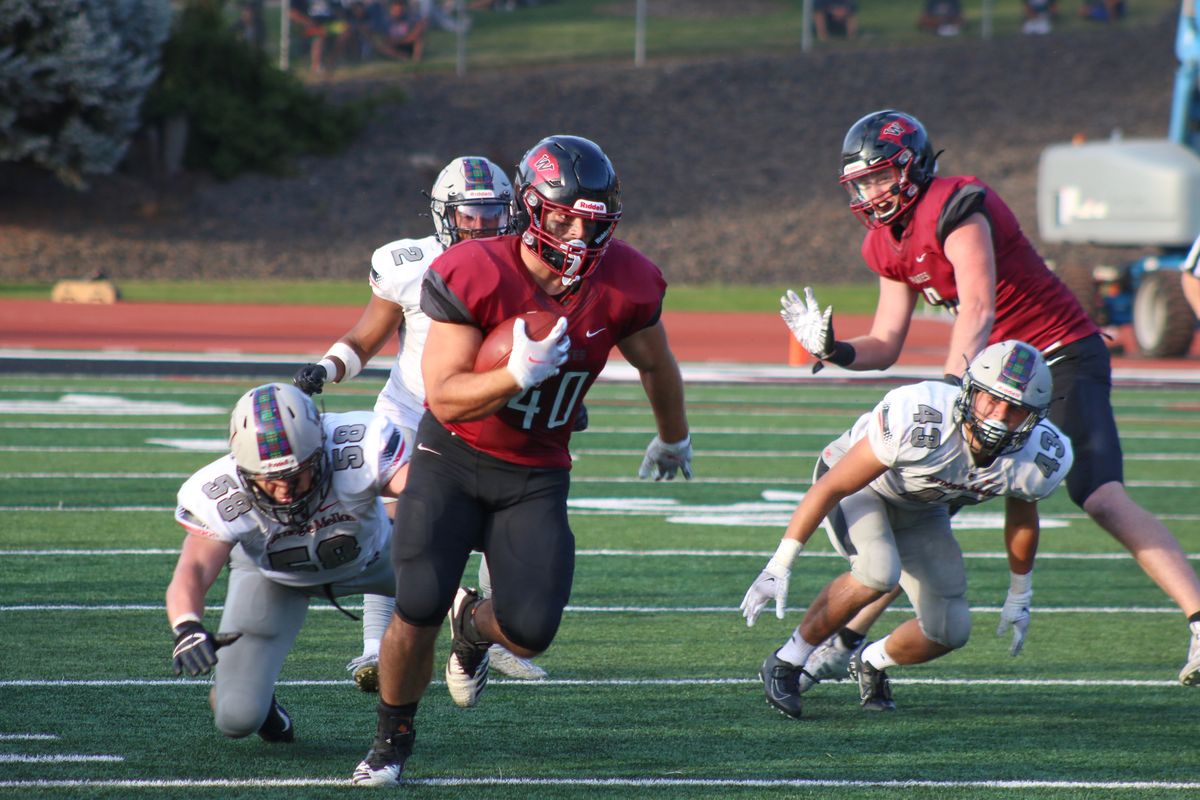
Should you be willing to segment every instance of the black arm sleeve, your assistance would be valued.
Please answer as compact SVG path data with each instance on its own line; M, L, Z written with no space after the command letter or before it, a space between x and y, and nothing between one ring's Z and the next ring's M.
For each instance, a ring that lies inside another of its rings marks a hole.
M974 213L979 212L986 214L984 207L984 202L986 198L986 190L983 186L968 184L959 189L945 204L938 219L936 233L939 244L944 245L947 236Z
M436 321L479 326L462 302L444 282L441 275L431 270L425 273L422 283L420 305L422 311L431 319Z

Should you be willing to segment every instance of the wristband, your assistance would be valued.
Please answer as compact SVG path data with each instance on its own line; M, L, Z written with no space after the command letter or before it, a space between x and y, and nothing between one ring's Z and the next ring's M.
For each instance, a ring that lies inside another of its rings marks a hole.
M775 562L790 570L792 564L796 556L803 549L803 544L795 539L784 537L781 541L775 553L772 557L771 561Z
M320 360L316 365L324 369L326 376L325 381L333 381L337 375L337 364L332 359L325 357Z
M361 360L353 348L344 342L340 341L330 347L321 363L323 366L326 359L335 358L340 360L344 366L344 373L341 379L343 381L353 378L361 372L362 366ZM330 371L326 368L332 378L337 371Z
M199 615L191 612L188 612L180 615L170 622L173 631L177 631L178 627L187 622L201 623L201 619Z
M1026 574L1010 573L1010 591L1014 594L1021 594L1032 593L1032 571Z
M856 351L852 344L842 341L835 341L832 351L822 360L844 367L848 366L853 363L856 357Z

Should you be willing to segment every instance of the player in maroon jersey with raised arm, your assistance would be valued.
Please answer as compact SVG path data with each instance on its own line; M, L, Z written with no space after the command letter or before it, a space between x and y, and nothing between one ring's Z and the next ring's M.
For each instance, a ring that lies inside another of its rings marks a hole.
M1187 615L1191 631L1188 658L1178 677L1183 685L1200 685L1200 582L1176 539L1161 521L1131 500L1124 486L1121 448L1111 403L1111 361L1099 331L1067 288L1053 274L1021 230L1015 216L997 194L976 177L936 177L936 155L923 125L910 115L889 109L865 115L849 129L842 147L841 182L850 193L850 208L868 228L861 252L869 268L879 275L879 300L869 333L843 342L834 339L831 307L822 310L808 287L803 300L790 290L782 299L782 315L797 340L816 358L853 370L883 369L894 364L904 343L918 296L955 314L945 369L947 379L957 381L967 363L989 343L1019 338L1041 350L1052 371L1055 394L1048 417L1072 440L1076 458L1066 482L1071 499L1134 555L1140 567ZM824 644L808 665L817 679L843 675L853 649L890 600L884 597Z
M494 642L527 659L546 651L557 632L574 577L574 538L567 520L570 459L568 445L576 410L615 346L639 372L658 430L647 449L638 476L670 480L679 472L691 478L691 449L682 378L660 318L666 284L658 268L635 249L612 237L621 213L619 180L608 158L596 144L582 137L559 135L544 139L523 155L514 180L517 235L464 242L437 258L423 279L421 308L432 320L422 359L427 410L418 428L413 464L396 512L396 544L391 551L401 592L381 650L378 726L371 750L352 775L356 785L395 785L414 746L413 716L432 676L435 639L448 611L453 639L445 676L452 699L461 706L474 706L487 681L489 645ZM506 364L485 372L474 372L475 359L487 334L509 318L531 310L550 310L561 318L544 340L529 340L522 319L513 324L513 349ZM491 569L493 594L488 600L458 585L472 550L485 552Z

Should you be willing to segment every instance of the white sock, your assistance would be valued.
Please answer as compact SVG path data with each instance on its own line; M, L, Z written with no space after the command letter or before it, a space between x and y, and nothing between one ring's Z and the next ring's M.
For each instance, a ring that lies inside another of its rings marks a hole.
M861 660L878 670L884 670L897 664L887 653L886 648L886 644L888 637L884 637L868 646L863 652Z
M818 645L808 643L800 634L798 626L789 639L776 653L777 657L786 662L795 666L802 666Z
M393 598L386 596L371 594L364 594L363 599L363 615L362 619L363 633L363 655L377 655L380 648L380 643L393 614L394 602Z
M486 556L481 559L478 575L479 585L479 593L481 598L489 598L492 594L491 578Z

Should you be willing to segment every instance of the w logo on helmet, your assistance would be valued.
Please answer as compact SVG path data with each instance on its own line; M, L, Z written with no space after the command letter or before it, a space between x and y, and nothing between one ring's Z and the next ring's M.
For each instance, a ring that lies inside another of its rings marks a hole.
M529 162L530 165L539 178L547 182L556 183L560 181L559 167L558 162L544 149L530 157Z
M903 144L903 137L914 130L901 119L894 119L881 129L879 136L880 140L893 142L897 144Z

